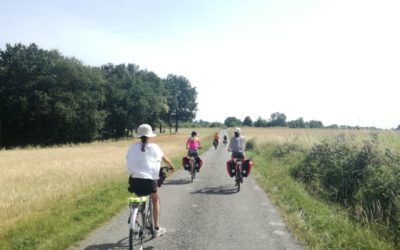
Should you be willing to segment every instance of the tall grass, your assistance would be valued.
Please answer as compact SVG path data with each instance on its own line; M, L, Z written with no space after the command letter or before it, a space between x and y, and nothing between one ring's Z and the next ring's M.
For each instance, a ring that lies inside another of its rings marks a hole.
M96 225L120 209L127 194L126 187L127 175L125 157L129 145L139 141L136 139L112 141L48 148L38 148L7 150L0 150L0 248L32 249L39 248L46 242L47 249L58 249L57 242L61 241L62 235L57 235L57 230L52 234L53 224L61 218L65 222L62 230L69 231L70 223L83 216L88 223L83 230L73 226L77 230L72 230L71 235L65 244L69 244ZM192 130L182 128L177 134L156 136L152 141L159 144L164 153L179 167L181 155L186 154L185 143ZM200 136L206 146L211 144L212 129L197 129ZM94 219L86 210L84 200L92 200L97 212ZM105 202L99 199L100 196L109 199ZM56 242L56 247L52 248L50 242ZM24 241L22 235L26 235L28 239ZM22 239L16 242L18 238Z

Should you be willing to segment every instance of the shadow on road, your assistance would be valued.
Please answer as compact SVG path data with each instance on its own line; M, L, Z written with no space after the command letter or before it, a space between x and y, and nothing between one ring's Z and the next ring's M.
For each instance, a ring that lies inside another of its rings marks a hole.
M224 195L229 195L237 193L237 188L232 185L221 185L223 186L215 187L208 187L200 189L196 191L192 192L192 194L205 194Z
M86 250L108 250L113 249L111 250L123 249L127 249L128 247L128 237L125 238L115 243L108 243L96 245L91 245L83 249ZM148 247L144 247L143 250L150 250L155 248L152 246L146 246Z
M162 184L165 185L180 185L187 184L191 183L191 180L189 179L178 179L176 180L167 180Z

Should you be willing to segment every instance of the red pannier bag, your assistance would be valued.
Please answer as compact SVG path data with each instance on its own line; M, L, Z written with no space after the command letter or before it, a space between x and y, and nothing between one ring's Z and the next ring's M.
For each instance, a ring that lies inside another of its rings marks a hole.
M226 164L228 175L231 177L235 176L236 172L235 164L233 160L232 159L228 161L227 160Z
M250 173L253 166L253 163L251 159L247 159L243 161L242 170L242 174L244 177L248 177Z
M196 157L195 160L195 167L199 172L202 166L203 162L200 157Z
M183 157L182 160L182 165L185 170L189 170L190 165L189 164L189 157L187 156L185 157Z

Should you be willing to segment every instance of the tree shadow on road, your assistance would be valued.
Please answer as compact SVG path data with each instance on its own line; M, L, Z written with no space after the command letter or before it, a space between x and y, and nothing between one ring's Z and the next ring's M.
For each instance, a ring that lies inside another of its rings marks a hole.
M129 244L128 243L128 237L125 238L115 243L108 243L96 245L91 245L83 249L86 250L108 250L113 249L111 250L123 249L127 249ZM146 246L142 249L145 250L151 250L155 248L152 246Z
M205 194L224 195L229 195L237 193L237 188L232 185L220 185L222 186L214 187L208 187L200 189L196 191L192 192L192 194Z
M166 181L162 184L165 185L182 185L191 183L191 180L189 179L177 179L175 180L164 180Z

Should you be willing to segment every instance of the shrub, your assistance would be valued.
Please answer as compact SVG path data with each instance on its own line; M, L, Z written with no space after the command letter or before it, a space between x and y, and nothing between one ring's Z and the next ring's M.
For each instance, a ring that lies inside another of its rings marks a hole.
M254 150L256 145L255 141L253 140L255 139L250 139L246 141L246 150Z
M291 175L296 178L307 184L308 190L331 201L338 202L349 209L354 218L365 224L374 223L384 223L393 233L394 242L399 245L400 235L400 157L388 149L384 149L380 147L378 140L374 137L370 140L365 140L359 143L344 136L340 136L333 139L328 139L314 145L301 162L291 169Z

